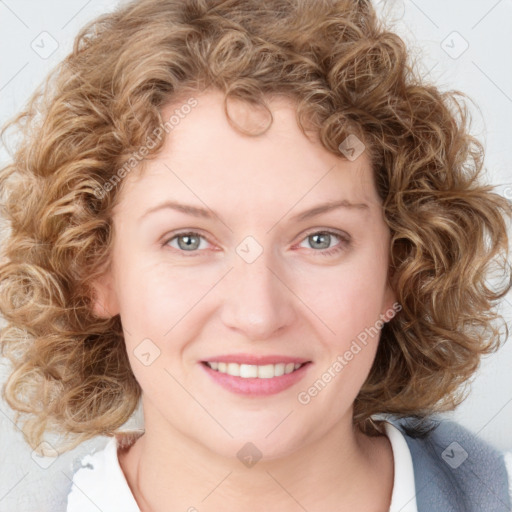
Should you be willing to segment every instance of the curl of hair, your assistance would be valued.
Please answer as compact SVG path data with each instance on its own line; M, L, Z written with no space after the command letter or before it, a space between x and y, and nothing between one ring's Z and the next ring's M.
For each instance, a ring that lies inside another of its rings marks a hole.
M499 348L500 339L494 306L512 286L512 275L507 265L508 244L506 219L512 215L512 204L481 181L483 145L469 133L469 114L461 92L442 92L422 78L410 63L404 42L380 22L370 3L350 0L217 0L139 0L122 5L87 24L76 37L72 52L48 76L21 112L1 129L2 140L9 127L17 127L22 136L10 163L0 170L1 207L11 231L2 248L0 271L0 311L7 323L0 333L1 353L10 359L13 369L2 391L5 401L20 415L28 416L22 428L27 442L35 449L48 429L72 436L65 450L97 435L113 435L129 419L140 399L141 389L130 368L119 315L101 319L92 312L93 284L109 268L113 238L111 216L127 173L143 169L142 149L147 160L163 145L161 108L212 88L224 92L226 116L229 98L241 100L270 112L266 100L278 94L293 99L297 106L297 121L304 134L309 126L326 149L344 159L338 148L347 136L354 133L366 146L392 238L390 246L390 276L401 310L383 327L375 361L354 405L354 422L365 434L376 435L380 427L371 416L382 413L427 420L435 413L452 409L463 400L466 382L476 370L481 356ZM504 270L508 280L499 291L487 281L495 269Z

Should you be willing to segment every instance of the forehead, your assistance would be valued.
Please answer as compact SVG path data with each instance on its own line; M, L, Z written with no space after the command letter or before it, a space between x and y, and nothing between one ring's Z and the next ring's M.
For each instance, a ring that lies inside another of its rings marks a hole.
M179 110L192 96L181 98L161 108L164 121L174 115L179 121L167 134L164 145L156 158L145 161L143 170L125 178L123 193L133 200L135 195L150 202L164 199L176 192L195 201L216 197L221 194L224 202L244 207L248 201L263 204L272 201L290 206L300 201L304 207L320 198L327 200L338 200L342 198L355 202L380 203L374 186L373 173L367 155L363 152L354 162L325 150L314 134L309 139L301 131L296 119L296 108L293 99L281 96L267 100L273 117L270 127L264 134L252 136L239 132L229 123L224 110L223 93L214 90L194 95L197 104L191 109ZM261 132L269 123L268 113L245 102L233 101L228 104L229 116L245 129Z

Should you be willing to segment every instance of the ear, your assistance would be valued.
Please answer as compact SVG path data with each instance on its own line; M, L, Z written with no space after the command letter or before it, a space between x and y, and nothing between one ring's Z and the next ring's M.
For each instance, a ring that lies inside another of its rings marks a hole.
M114 285L114 280L111 272L107 272L92 283L93 291L93 296L92 301L94 314L101 318L110 318L120 313L119 303L117 299L117 296Z
M401 307L398 303L396 294L393 287L392 280L389 276L388 278L385 291L383 299L383 307L381 313L385 322L388 322L400 311Z

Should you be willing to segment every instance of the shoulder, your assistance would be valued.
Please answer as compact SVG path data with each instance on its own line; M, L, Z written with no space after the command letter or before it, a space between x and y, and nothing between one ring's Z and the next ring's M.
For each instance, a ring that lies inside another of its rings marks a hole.
M512 451L510 451L505 453L504 457L505 461L505 465L506 465L509 478L509 494L511 498L511 502L512 500Z
M68 495L66 512L80 512L88 509L94 505L98 510L122 510L128 512L140 512L119 463L118 456L118 447L126 443L126 439L118 439L112 436L106 443L104 447L92 454L85 455L79 462L79 466L74 470L71 489Z
M511 500L509 492L509 480L504 454L465 427L451 420L436 418L419 423L413 418L387 419L401 431L411 452L413 463L419 510L451 510L476 511L487 510L511 512Z

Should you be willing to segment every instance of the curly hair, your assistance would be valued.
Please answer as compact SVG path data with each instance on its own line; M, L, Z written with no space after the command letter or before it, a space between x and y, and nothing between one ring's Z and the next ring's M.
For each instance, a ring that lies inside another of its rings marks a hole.
M93 284L111 264L112 212L123 185L106 188L140 149L152 145L145 158L151 158L163 146L161 108L171 101L212 88L224 93L224 109L231 124L226 102L233 97L269 111L267 99L276 94L295 100L299 128L312 127L324 148L343 159L339 146L352 133L365 142L391 238L389 277L402 310L382 328L378 350L370 372L355 401L353 423L369 436L382 432L372 416L380 413L428 420L438 412L451 410L466 398L467 382L479 365L481 356L497 349L501 344L496 305L512 286L512 275L507 263L508 250L507 220L512 216L512 204L482 181L484 146L470 134L470 116L463 92L442 92L419 74L402 39L381 22L370 2L347 0L201 0L136 0L89 22L77 35L71 53L50 72L23 109L1 129L2 140L9 127L17 128L23 134L9 164L0 169L1 210L10 227L0 268L0 311L7 323L0 335L1 352L11 360L12 370L2 392L18 420L22 414L24 439L34 448L50 428L71 437L65 450L97 435L113 435L132 416L142 393L129 365L119 315L102 319L93 313ZM490 286L490 274L499 268L507 277L500 291Z

